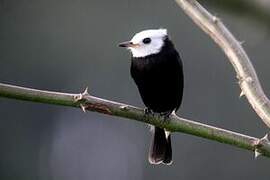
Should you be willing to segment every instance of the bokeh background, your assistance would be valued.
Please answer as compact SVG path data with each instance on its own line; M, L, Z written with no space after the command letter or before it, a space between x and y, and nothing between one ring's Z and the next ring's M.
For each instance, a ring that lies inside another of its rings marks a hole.
M269 130L256 115L245 98L239 98L240 90L237 83L234 70L223 53L182 11L174 1L150 0L146 1L142 0L133 1L129 0L108 1L88 0L0 0L0 82L41 89L77 93L82 91L87 85L91 94L99 97L143 107L139 94L129 74L130 54L126 51L117 47L117 43L131 38L133 34L144 29L166 27L184 61L185 79L185 88L183 104L178 114L183 117L257 137L261 137ZM79 109L5 99L0 98L0 180L46 180L50 179L61 180L104 180L183 179L194 180L198 179L221 180L234 179L259 180L268 180L270 160L264 157L254 160L254 154L234 147L179 133L173 135L173 150L174 162L172 166L153 166L148 163L147 157L150 134L145 124L90 112L84 113ZM266 94L270 96L269 66L270 28L269 1L216 0L201 1L212 13L219 16L240 41L245 41L244 46L256 69Z

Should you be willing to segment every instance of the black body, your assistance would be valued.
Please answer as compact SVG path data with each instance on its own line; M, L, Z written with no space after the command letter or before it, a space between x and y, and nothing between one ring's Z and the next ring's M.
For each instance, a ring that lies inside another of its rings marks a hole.
M175 49L171 41L165 36L164 44L159 53L146 56L147 57L139 57L141 58L132 57L131 72L132 77L138 87L141 96L144 103L146 107L157 113L170 113L177 110L181 104L184 84L183 75L182 62L178 53ZM166 164L170 164L172 160L171 145L170 135L166 138L164 130L159 128L155 127L152 144L150 148L149 157L149 161L154 164L162 162Z

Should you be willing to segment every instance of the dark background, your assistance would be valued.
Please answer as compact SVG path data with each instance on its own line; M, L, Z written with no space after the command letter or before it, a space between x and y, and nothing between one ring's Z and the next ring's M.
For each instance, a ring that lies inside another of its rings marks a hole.
M0 0L0 82L48 90L77 93L82 91L87 85L91 94L100 97L143 107L139 94L129 74L130 54L126 51L117 47L118 42L130 39L135 33L145 29L162 27L167 29L181 55L184 62L185 78L185 88L183 104L178 112L180 116L261 138L268 130L252 109L244 97L239 99L240 90L232 67L223 53L183 12L174 1L151 0L145 1L141 0L133 1L121 0L115 1L79 0ZM269 180L270 159L264 157L254 160L254 154L244 150L196 137L179 133L173 134L173 150L174 162L172 166L153 166L148 163L147 157L150 134L145 124L90 112L85 114L79 109L5 99L0 98L0 180L46 180L50 179L61 180L101 180L177 179L189 180L204 179L214 180L241 179L252 180L256 179ZM240 41L245 41L244 47L248 53L256 69L265 91L270 96L269 65L270 25L261 21L244 6L227 6L210 1L209 3L202 2L212 13L218 15Z

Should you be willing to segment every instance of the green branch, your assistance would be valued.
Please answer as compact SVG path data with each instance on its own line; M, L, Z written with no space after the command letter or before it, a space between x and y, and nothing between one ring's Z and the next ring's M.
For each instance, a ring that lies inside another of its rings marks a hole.
M207 125L193 121L178 117L174 114L171 115L169 119L165 121L157 115L145 115L143 110L139 108L121 103L111 101L95 97L88 94L87 89L84 93L78 94L63 93L33 89L9 85L0 83L0 97L4 97L21 100L43 103L67 106L81 108L85 111L92 111L101 113L113 116L122 117L127 119L134 120L154 125L159 127L164 128L172 132L180 132L193 135L200 137L235 146L246 150L255 151L255 150L265 156L270 157L270 146L269 142L267 138L261 139L256 138L219 128Z

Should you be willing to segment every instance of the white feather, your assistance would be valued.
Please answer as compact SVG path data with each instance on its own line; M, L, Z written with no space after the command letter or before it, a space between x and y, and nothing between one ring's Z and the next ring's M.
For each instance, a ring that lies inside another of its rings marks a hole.
M148 30L145 30L138 33L134 35L134 36L131 40L131 41L133 44L137 44L137 46L131 47L128 48L131 50L133 57L143 57L154 54L159 53L164 43L164 37L168 36L167 35L167 30L165 29L152 29ZM142 40L146 38L150 38L151 40L152 41L148 44L144 44Z

